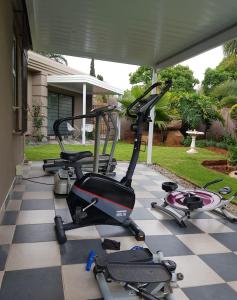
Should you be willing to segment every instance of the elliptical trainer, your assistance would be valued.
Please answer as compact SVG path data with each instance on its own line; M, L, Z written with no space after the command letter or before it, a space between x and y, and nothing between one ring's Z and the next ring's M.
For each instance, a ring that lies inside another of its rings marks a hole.
M163 87L160 82L155 83L145 91L143 95L130 104L127 110L127 114L130 118L135 119L135 123L132 125L132 129L135 133L133 153L125 176L119 181L103 175L94 173L87 173L77 180L72 187L70 192L66 199L73 222L64 224L61 216L55 216L55 228L58 241L61 245L67 241L65 231L81 227L104 224L123 226L130 230L137 240L145 240L145 233L130 219L130 215L133 209L135 202L135 194L133 188L131 187L132 179L136 166L138 160L141 143L143 124L150 121L150 111L154 106L170 88L172 83L171 81L167 81ZM145 98L149 92L159 86L160 88L159 94L152 94ZM80 165L80 161L75 167L76 174L81 174Z

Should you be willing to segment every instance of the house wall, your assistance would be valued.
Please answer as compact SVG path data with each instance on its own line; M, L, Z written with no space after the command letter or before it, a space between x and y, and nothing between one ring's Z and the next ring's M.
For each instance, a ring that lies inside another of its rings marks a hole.
M31 112L32 104L32 79L33 75L32 72L28 71L27 80L27 93L28 111L27 126L27 130L26 134L28 135L32 134L32 110Z
M43 117L41 132L44 136L47 136L47 128L48 124L47 115L48 99L47 78L47 73L42 71L43 72L36 72L32 73L32 98L31 100L33 105L39 105L41 108L41 114ZM32 126L31 131L33 131L33 127Z
M12 5L11 1L0 1L0 55L1 59L0 78L0 139L1 143L0 150L0 164L1 168L0 177L0 207L1 207L13 182L16 171L16 165L21 163L23 160L24 139L22 135L13 133L13 112L12 105L13 107L12 64L13 31L13 18Z
M30 111L32 111L32 105L36 104L41 106L41 113L43 116L43 125L41 131L44 136L47 136L47 128L48 124L47 119L48 111L47 113L48 105L48 91L60 93L74 97L74 115L82 114L82 95L71 91L62 89L52 86L47 86L47 75L73 75L84 74L79 71L54 61L37 53L28 50L28 58L29 56L28 65L28 104L29 108L28 119L28 129L27 134L32 136L34 131L33 127L32 118ZM87 98L87 113L92 109L92 96L88 95ZM76 120L75 124L80 128L81 126L81 122Z

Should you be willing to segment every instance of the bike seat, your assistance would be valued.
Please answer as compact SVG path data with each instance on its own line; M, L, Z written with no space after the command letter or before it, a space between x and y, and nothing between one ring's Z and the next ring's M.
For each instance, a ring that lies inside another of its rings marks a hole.
M189 195L185 196L185 197L183 201L183 204L189 208L187 209L194 210L200 208L204 207L203 206L203 201L200 197L193 195Z
M171 192L175 191L178 187L178 185L174 182L163 182L162 185L162 189L166 192Z
M63 151L60 153L60 157L65 160L67 160L71 162L75 162L87 157L91 157L93 155L92 152L88 151L74 152L76 151Z

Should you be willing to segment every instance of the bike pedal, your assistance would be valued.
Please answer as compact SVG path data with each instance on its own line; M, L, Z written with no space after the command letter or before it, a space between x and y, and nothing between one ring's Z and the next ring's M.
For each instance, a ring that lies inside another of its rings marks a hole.
M81 207L77 207L76 210L75 217L75 221L76 223L80 223L81 221L82 220L86 218L87 217L87 213L84 211L83 211Z

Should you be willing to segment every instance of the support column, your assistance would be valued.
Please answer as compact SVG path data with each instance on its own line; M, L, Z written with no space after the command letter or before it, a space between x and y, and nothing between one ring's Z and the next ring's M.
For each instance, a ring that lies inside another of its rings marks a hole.
M99 160L100 142L100 126L101 116L99 115L96 116L95 132L95 136L94 153L93 170L94 173L98 173L99 169Z
M47 76L44 72L40 72L36 74L32 74L32 87L31 94L29 94L29 96L32 100L31 99L32 102L30 106L32 111L32 109L33 105L40 106L40 113L43 118L42 121L42 125L39 133L40 133L45 137L47 137L48 133L48 99L47 80ZM33 125L32 117L31 119L31 123L28 129L29 131L32 135L36 134Z
M85 145L86 141L86 120L84 117L82 120L82 144ZM84 83L83 86L83 99L82 114L85 115L86 113L86 83Z
M147 164L152 164L152 153L153 139L154 123L155 111L155 107L153 107L150 113L151 121L152 122L149 122L148 142L147 160ZM157 74L155 69L153 69L152 80L152 84L154 84L156 82L157 78ZM156 90L154 89L150 92L153 94L157 93L156 92Z

